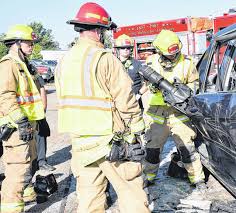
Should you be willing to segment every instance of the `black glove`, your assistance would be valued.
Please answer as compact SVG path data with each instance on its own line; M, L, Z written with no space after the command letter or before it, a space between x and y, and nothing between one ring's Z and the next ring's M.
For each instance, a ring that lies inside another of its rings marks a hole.
M106 159L112 162L124 160L125 158L125 149L124 144L120 141L113 140L112 143L111 151L110 152Z
M130 144L126 142L117 141L113 141L112 144L111 150L108 157L106 159L112 162L118 161L122 161L126 160L131 161L135 161L140 162L145 156L145 151L140 143Z
M146 154L146 153L142 145L139 143L130 144L126 143L125 146L126 144L126 158L127 160L141 162L144 158Z
M18 124L19 135L19 139L25 141L29 141L33 139L33 129L27 117L23 117L23 118L16 122L16 124Z

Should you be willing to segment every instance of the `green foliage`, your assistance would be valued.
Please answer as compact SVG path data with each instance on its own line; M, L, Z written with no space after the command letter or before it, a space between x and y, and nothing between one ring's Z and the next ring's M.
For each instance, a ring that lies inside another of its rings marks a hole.
M56 41L54 41L54 38L52 34L52 30L50 29L45 29L42 24L41 22L33 22L29 24L33 29L33 30L36 34L38 38L38 43L42 48L44 50L58 50L59 48L59 43Z
M34 47L32 54L30 57L30 59L43 59L43 57L40 53L42 49L41 45L39 44L35 44Z
M0 43L0 59L5 55L7 54L8 49L1 41ZM6 35L2 34L0 36L0 40L2 40L2 38Z

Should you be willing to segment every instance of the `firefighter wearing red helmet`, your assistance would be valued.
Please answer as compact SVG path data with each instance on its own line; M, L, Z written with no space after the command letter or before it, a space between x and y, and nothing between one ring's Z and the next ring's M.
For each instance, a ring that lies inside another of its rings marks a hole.
M117 57L118 57L124 66L131 79L133 82L132 88L137 100L138 100L140 107L143 111L144 109L141 97L147 90L147 88L142 79L138 71L141 68L142 64L141 62L133 58L132 53L133 55L133 52L134 40L130 37L124 34L122 34L115 40L114 49L115 47Z
M144 131L144 123L139 106L132 91L132 82L124 70L122 63L109 51L105 50L103 45L105 31L114 28L116 25L112 22L111 18L104 8L95 3L90 2L82 5L74 19L66 22L73 25L75 30L80 33L79 39L58 65L55 76L55 80L57 95L59 100L58 121L59 132L67 132L71 134L72 148L72 170L77 182L77 190L79 198L78 212L105 212L105 206L106 200L105 191L108 180L112 184L118 195L120 212L140 212L144 213L149 212L146 194L143 189L143 183L141 175L142 170L140 162L143 158L145 153L141 145L138 141L140 133Z
M197 189L201 189L205 188L204 179L204 175L199 155L196 151L193 140L196 136L188 117L177 111L172 107L164 102L162 92L151 86L152 95L150 96L149 107L147 111L150 121L149 127L146 132L146 136L148 141L146 148L147 154L144 162L145 166L144 172L146 175L148 185L149 184L153 183L156 177L160 161L160 153L168 137L171 136L176 144L185 168L188 173L188 177L191 184L197 185ZM153 42L153 46L156 48L158 53L148 57L146 63L160 74L171 83L175 81L186 84L193 89L195 83L198 79L198 73L191 57L183 55L181 52L182 44L176 33L168 30L162 30Z

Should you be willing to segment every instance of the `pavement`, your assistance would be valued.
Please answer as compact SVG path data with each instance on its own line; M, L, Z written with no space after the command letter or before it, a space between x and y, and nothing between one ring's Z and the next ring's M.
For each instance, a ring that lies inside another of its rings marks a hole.
M58 191L49 197L47 202L40 204L33 202L27 204L25 210L26 213L56 213L54 212L63 213L75 213L77 208L76 183L75 179L72 174L70 166L71 152L71 146L68 135L59 134L57 131L57 101L55 92L55 88L53 84L47 84L48 97L48 101L47 120L51 129L51 135L48 139L48 149L47 154L48 163L57 168L53 172L56 178L58 185ZM234 201L234 199L212 176L209 180L208 188L209 192L201 199L192 201L188 201L187 197L191 195L193 189L187 180L172 178L166 175L166 174L170 160L171 153L176 150L173 142L170 138L164 148L158 176L153 186L149 187L150 192L157 197L152 207L154 212L160 213L164 212L170 213L174 212L183 213L193 212L205 213L210 212L209 207L213 201L222 201L220 202ZM119 211L117 200L114 190L112 196L113 203L106 213L118 213ZM4 171L3 167L0 163L0 173ZM38 174L45 175L45 173L37 172L36 175Z

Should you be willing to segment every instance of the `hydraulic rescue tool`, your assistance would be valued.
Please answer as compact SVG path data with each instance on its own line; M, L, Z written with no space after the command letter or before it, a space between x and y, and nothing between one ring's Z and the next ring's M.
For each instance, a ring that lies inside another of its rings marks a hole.
M139 72L143 77L146 81L150 82L154 87L162 91L163 97L165 101L179 111L190 117L195 110L190 105L190 100L193 94L193 92L189 87L184 84L177 81L172 84L168 81L162 76L153 69L151 67L144 65L144 67L143 65L139 71Z

